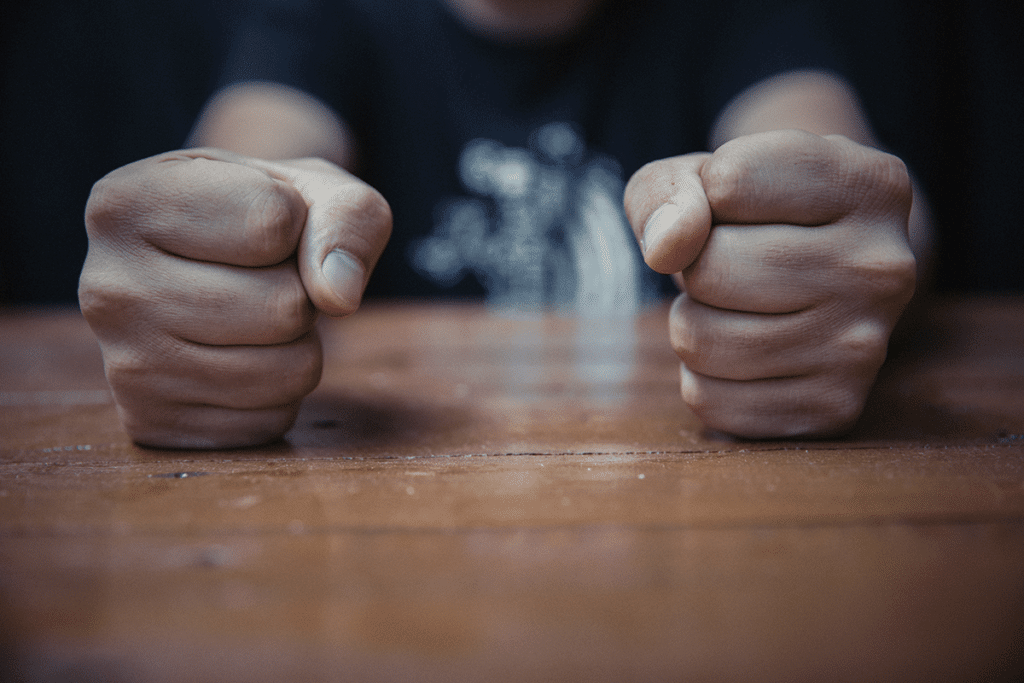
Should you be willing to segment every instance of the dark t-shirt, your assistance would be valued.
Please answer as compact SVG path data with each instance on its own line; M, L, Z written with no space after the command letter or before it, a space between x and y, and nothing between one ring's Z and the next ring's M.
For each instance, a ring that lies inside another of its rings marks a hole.
M624 181L647 161L705 149L709 128L721 107L743 88L774 73L793 68L837 68L816 24L812 5L762 2L675 2L671 0L607 0L584 28L566 39L533 42L493 40L470 32L440 0L253 0L239 18L223 81L272 80L305 90L333 106L352 127L358 142L362 177L385 196L394 210L394 235L369 284L368 296L487 297L493 302L518 304L550 303L602 310L625 307L659 294L664 284L643 265L620 206Z

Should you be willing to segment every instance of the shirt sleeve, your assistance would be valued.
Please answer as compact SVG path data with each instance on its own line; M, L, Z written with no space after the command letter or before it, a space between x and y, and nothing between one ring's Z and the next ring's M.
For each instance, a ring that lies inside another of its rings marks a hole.
M788 71L802 69L816 69L842 74L846 71L837 40L830 29L826 3L802 2L741 0L732 4L723 18L723 24L711 61L705 101L707 108L705 112L706 120L713 121L729 101L745 89L766 78Z

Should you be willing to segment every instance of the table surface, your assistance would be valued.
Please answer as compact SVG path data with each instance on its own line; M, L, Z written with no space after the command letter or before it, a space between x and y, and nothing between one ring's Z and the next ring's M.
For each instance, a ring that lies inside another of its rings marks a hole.
M469 305L373 304L344 321L323 320L326 372L285 441L262 449L198 452L141 449L131 444L119 427L96 344L77 310L0 310L0 679L38 681L564 681L916 681L1013 680L1024 664L1024 297L943 299L931 306L918 335L887 366L859 426L845 440L744 442L705 432L678 398L678 364L669 346L665 307L617 320L508 315Z

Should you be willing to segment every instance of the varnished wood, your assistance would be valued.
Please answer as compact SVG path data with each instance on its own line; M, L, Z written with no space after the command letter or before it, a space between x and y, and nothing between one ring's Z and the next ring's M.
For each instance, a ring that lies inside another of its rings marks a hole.
M472 306L373 305L344 321L323 321L326 375L285 441L262 449L204 452L146 450L131 445L119 427L95 343L76 311L10 311L0 314L0 641L9 652L0 680L223 681L448 680L724 681L1013 680L1024 660L1024 299L945 300L933 306L923 328L885 370L863 420L847 439L824 442L743 442L704 432L678 399L678 365L669 345L664 307L631 321L504 315Z

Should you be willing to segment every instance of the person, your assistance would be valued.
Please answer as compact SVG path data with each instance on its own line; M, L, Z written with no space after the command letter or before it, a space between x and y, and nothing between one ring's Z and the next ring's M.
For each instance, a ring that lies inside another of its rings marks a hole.
M672 344L681 361L681 396L709 428L749 439L842 434L858 419L929 247L928 220L904 163L880 149L854 90L842 77L803 9L783 6L742 21L721 3L621 2L614 0L413 0L283 3L265 0L239 24L222 87L208 102L186 147L117 168L95 184L85 212L90 247L80 281L80 304L102 347L106 370L124 426L138 444L161 447L216 448L258 445L281 437L294 423L301 401L319 382L322 352L315 325L316 315L349 316L367 294L483 295L504 305L568 305L600 314L636 308L660 286L629 262L635 255L681 287L670 314Z

